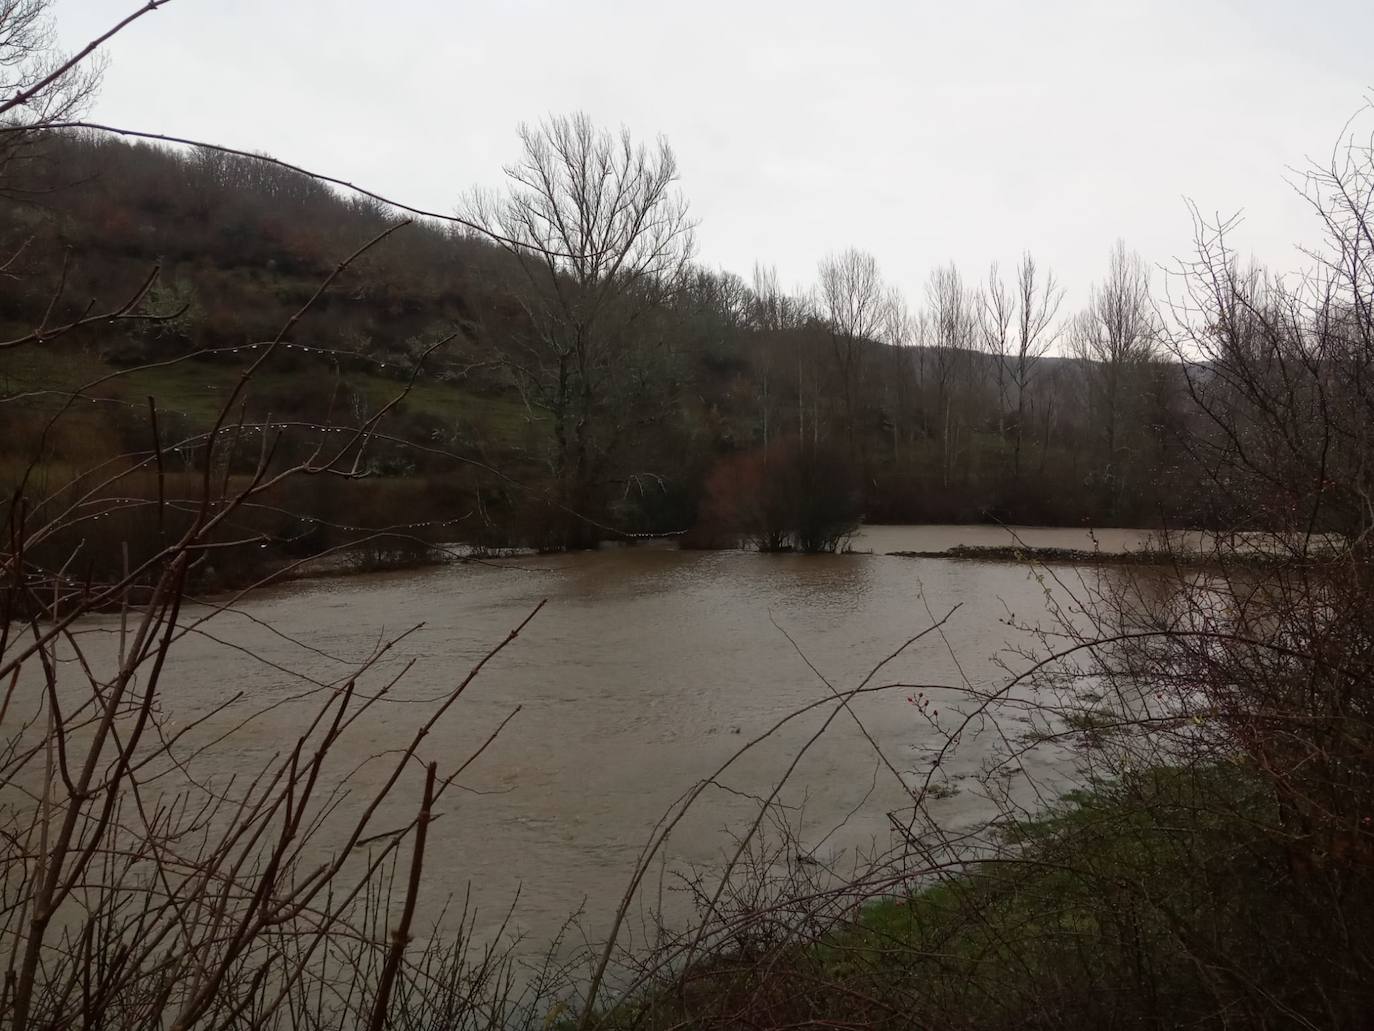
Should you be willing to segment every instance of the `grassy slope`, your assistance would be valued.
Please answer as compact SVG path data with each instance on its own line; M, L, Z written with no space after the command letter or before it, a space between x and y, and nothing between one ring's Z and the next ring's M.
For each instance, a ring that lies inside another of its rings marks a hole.
M160 410L179 413L195 425L209 425L239 379L240 366L216 362L188 360L165 366L134 371L121 369L84 350L68 347L55 351L35 346L0 354L0 396L36 390L66 391L118 373L117 377L89 391L92 396L115 398L142 405L149 395L155 398ZM525 406L515 396L486 396L450 383L419 378L404 399L404 410L470 428L479 441L499 451L529 445L533 424ZM262 369L254 378L254 392L285 392L309 378L336 376L327 363L305 360L297 370ZM373 373L351 372L342 375L343 383L363 397L369 410L378 410L405 387L402 382Z
M1362 1026L1374 1000L1368 943L1361 938L1370 909L1369 882L1324 876L1296 886L1290 878L1283 834L1260 780L1240 767L1148 770L1091 791L1075 792L1043 815L1005 828L1007 847L999 858L951 872L911 895L877 898L811 942L739 938L736 951L703 959L659 988L607 1015L611 1026L668 1029L767 1026L1016 1029L1026 1028L1213 1027ZM1342 906L1341 921L1330 918L1333 903ZM1339 903L1329 892L1343 882Z

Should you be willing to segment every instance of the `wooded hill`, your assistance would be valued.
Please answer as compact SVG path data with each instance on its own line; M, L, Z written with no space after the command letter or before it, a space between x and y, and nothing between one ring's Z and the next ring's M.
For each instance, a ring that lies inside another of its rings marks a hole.
M1167 360L1143 264L1118 247L1087 311L1070 318L1051 275L1029 258L1006 279L936 268L912 309L857 250L827 258L807 296L789 295L762 265L748 279L693 263L690 220L675 190L671 150L646 151L570 118L524 131L525 169L552 162L570 146L602 157L601 185L633 183L649 213L671 208L673 233L655 241L654 265L605 273L566 258L567 241L520 238L511 211L540 212L517 176L508 201L476 198L463 205L470 220L546 252L500 244L464 226L419 218L365 253L314 304L248 386L242 418L292 424L362 425L420 370L363 458L371 479L320 487L318 498L293 498L326 524L385 526L444 520L440 538L575 547L620 534L695 530L702 544L749 537L760 484L788 461L821 462L803 489L836 494L831 505L873 521L985 521L1079 525L1205 523L1217 516L1202 503L1197 470L1176 440L1189 411L1178 366ZM49 472L148 447L148 396L154 397L164 433L206 427L259 345L274 338L345 256L400 219L396 212L275 164L213 151L185 151L82 134L51 134L8 169L0 211L0 245L19 254L4 271L0 332L5 339L120 307L157 271L135 311L165 317L88 326L41 347L0 351L0 392L29 396L0 408L0 466L11 480L36 456ZM52 435L38 416L82 386L83 413ZM548 300L566 289L584 291L564 310Z

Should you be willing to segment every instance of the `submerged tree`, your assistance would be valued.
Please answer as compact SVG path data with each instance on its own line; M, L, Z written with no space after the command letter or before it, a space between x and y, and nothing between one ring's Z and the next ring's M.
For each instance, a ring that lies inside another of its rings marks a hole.
M834 447L794 438L778 440L770 452L758 451L734 455L718 463L708 479L701 524L696 535L696 543L713 547L741 545L767 552L797 551L809 554L832 553L843 549L858 527L861 515L861 485L856 471L843 452Z

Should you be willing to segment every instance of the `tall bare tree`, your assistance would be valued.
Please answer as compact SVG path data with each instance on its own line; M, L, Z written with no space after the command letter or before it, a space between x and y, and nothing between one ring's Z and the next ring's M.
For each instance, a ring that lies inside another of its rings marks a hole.
M1012 329L1016 314L1016 297L1003 280L997 263L993 262L989 270L985 290L980 294L979 317L979 343L992 360L997 390L997 423L999 436L1005 436L1005 418L1008 405L1008 389L1012 347Z
M821 316L828 329L836 368L841 379L847 443L852 457L856 452L855 423L856 396L861 380L865 350L877 339L884 323L888 294L875 258L869 253L851 248L820 262L817 297Z
M771 418L775 372L775 342L780 334L800 329L808 316L808 307L802 299L789 295L782 289L775 266L756 263L753 268L751 306L748 320L751 327L764 337L764 346L759 350L758 368L762 414L763 443L766 456L772 433ZM804 435L804 404L801 394L803 382L802 350L797 347L798 436Z
M694 226L677 186L678 168L672 149L662 138L651 148L635 143L627 131L613 133L599 129L582 113L520 126L522 156L504 169L509 182L504 196L476 195L471 202L470 220L502 240L518 261L525 287L517 298L528 316L529 334L510 364L528 404L546 412L552 423L554 442L551 463L565 512L582 513L595 509L595 492L620 414L611 403L615 386L637 344L636 325L678 288L694 247ZM575 517L566 524L563 544L578 545L590 542L588 523Z
M1107 277L1091 291L1088 307L1075 318L1071 331L1071 347L1086 380L1091 420L1096 424L1103 466L1101 472L1111 507L1120 499L1126 430L1130 423L1129 409L1135 400L1131 391L1140 383L1138 374L1155 359L1160 337L1151 299L1148 268L1138 254L1128 251L1120 240L1111 251Z
M1057 334L1054 324L1063 296L1063 291L1057 284L1052 271L1046 270L1042 273L1030 252L1025 252L1017 269L1015 296L1014 350L1010 361L1012 382L1016 395L1016 409L1013 454L1013 473L1019 479L1030 386L1038 364L1053 344Z
M888 379L887 388L891 403L893 461L901 461L901 442L914 387L911 354L915 331L913 320L905 299L899 290L892 289L888 294L881 334L882 341L888 345L892 369Z
M966 286L957 267L952 264L933 271L927 289L927 305L929 312L928 337L930 348L929 377L934 392L932 401L941 447L941 481L947 485L950 481L959 447L963 414L957 410L955 395L967 375L967 366L977 341L979 301L976 294Z

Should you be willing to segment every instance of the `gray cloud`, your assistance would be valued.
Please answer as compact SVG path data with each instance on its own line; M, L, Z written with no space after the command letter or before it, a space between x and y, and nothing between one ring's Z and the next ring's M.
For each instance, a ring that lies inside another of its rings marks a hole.
M1187 250L1190 232L1185 195L1206 211L1246 211L1240 244L1278 267L1300 263L1292 244L1314 235L1309 217L1285 181L1286 168L1326 152L1371 85L1365 41L1374 37L1374 5L1356 3L1196 2L798 3L445 3L438 0L178 0L117 39L96 116L111 122L258 149L364 183L422 206L450 210L468 186L498 182L501 162L514 156L517 122L583 108L599 122L671 139L700 227L702 260L746 273L755 259L776 263L785 283L809 282L826 251L852 245L872 250L891 279L916 296L933 266L954 259L971 275L1028 247L1054 266L1078 300L1118 235L1155 263ZM60 0L56 9L65 43L77 46L131 7L121 0Z

